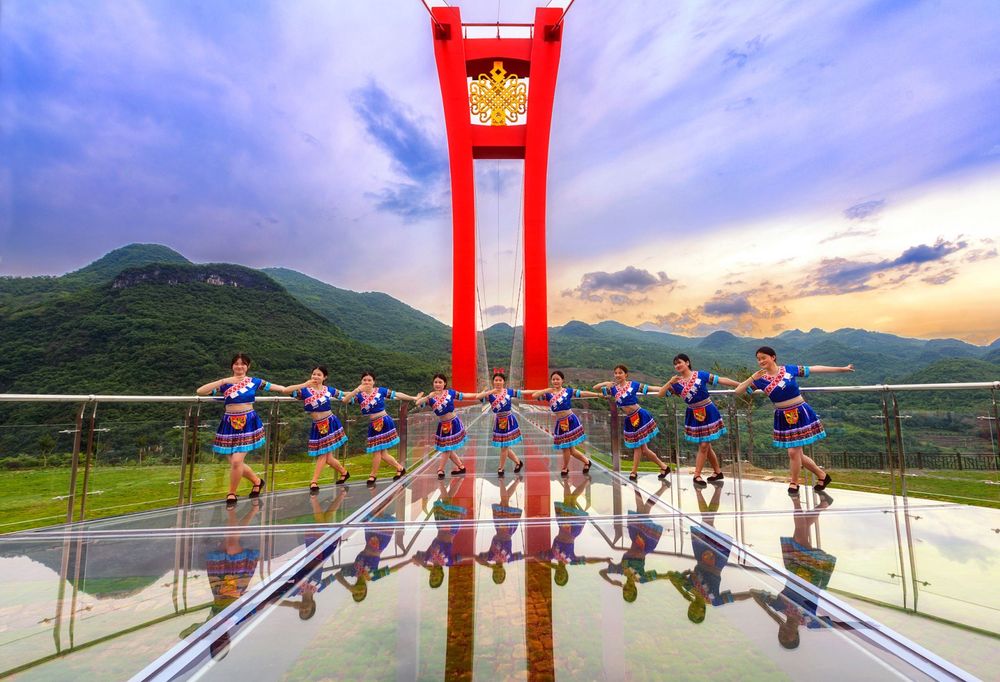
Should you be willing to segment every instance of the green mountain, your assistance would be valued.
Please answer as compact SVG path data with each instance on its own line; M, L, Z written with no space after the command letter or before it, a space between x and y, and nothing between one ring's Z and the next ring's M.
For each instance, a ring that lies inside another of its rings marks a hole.
M57 294L0 311L0 392L121 393L190 394L196 386L227 374L229 357L237 350L249 352L254 359L254 372L282 384L303 381L314 362L329 365L333 384L354 388L362 370L374 367L381 382L407 390L422 389L438 366L413 356L377 348L353 340L326 319L303 306L279 284L258 270L227 264L193 265L171 257L171 262L129 267L115 273L106 256L97 267L54 279L49 286ZM127 262L141 261L141 247L130 249ZM96 283L82 286L72 282L82 274Z
M450 327L382 292L356 292L338 288L295 271L283 268L267 268L262 271L279 283L301 303L334 324L350 337L379 348L410 353L442 367L450 367Z

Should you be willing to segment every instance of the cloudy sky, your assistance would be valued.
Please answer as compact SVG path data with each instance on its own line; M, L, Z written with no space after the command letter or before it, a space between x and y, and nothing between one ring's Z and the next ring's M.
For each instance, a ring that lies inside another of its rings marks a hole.
M691 335L719 329L758 334L790 329L859 327L921 337L957 337L984 344L1000 335L1000 114L1000 17L995 0L692 3L577 0L567 17L551 142L548 219L550 321L618 319ZM194 260L291 267L343 288L385 291L443 320L450 321L451 232L446 141L427 13L419 0L238 2L5 0L0 6L0 275L63 274L131 241L164 243ZM512 320L519 277L520 163L477 162L482 304L488 323ZM532 20L534 2L501 0L498 16L511 23ZM460 2L466 21L496 21L496 2Z

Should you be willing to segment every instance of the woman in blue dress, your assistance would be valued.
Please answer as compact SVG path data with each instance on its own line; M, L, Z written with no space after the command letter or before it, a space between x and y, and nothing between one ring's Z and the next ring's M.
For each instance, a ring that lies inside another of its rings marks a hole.
M385 451L400 443L394 420L385 410L385 399L394 399L415 401L422 397L423 393L413 396L375 385L375 374L366 370L362 375L360 385L342 397L343 402L354 402L360 406L361 413L370 419L368 431L366 452L373 455L371 472L366 484L371 485L376 484L379 467L383 459L396 470L393 480L399 479L406 472L399 462Z
M225 403L225 411L215 436L213 451L228 458L230 464L229 489L225 502L231 506L237 503L236 491L241 478L246 478L253 484L249 498L258 497L265 487L265 479L258 477L244 461L248 453L266 445L264 425L253 408L257 390L283 391L284 387L247 374L251 364L251 358L245 353L238 353L232 358L231 365L233 375L201 386L195 391L199 395L220 395Z
M465 400L465 395L447 387L447 376L438 372L433 379L433 391L415 402L417 408L428 401L439 421L435 433L435 451L441 456L437 473L439 480L445 477L445 466L450 458L457 468L451 470L452 475L466 474L466 468L457 452L467 441L467 433L461 420L455 413L455 402Z
M807 377L814 373L841 373L854 371L853 363L843 367L817 366L777 365L775 349L764 345L755 352L760 369L736 387L736 393L746 391L751 394L755 389L763 391L774 405L773 446L788 450L790 461L790 484L787 491L791 495L798 495L800 470L803 466L817 477L816 490L824 490L833 479L809 457L804 454L803 447L826 437L825 429L818 415L801 396L795 377Z
M614 368L614 381L601 382L592 388L601 390L604 396L612 397L624 415L623 425L624 445L633 451L633 464L629 479L634 481L638 480L638 468L641 458L645 456L652 460L660 469L659 479L664 479L670 471L669 465L664 462L647 445L659 432L656 422L649 413L638 405L639 396L658 392L663 388L629 380L627 366L620 364Z
M500 461L498 471L498 476L505 476L505 463L508 456L515 464L514 473L520 472L524 464L514 453L512 447L521 442L522 437L518 422L512 411L512 399L522 399L523 394L521 390L506 388L506 375L497 369L492 376L493 389L484 391L468 397L488 402L495 416L491 439L491 446L500 448Z
M319 479L324 467L328 465L340 474L336 484L345 484L350 475L346 468L332 453L347 443L347 437L343 427L337 416L333 414L331 404L333 400L340 400L344 395L341 390L323 385L329 374L327 366L319 365L313 368L308 382L286 387L283 391L302 401L304 410L311 418L312 422L308 445L308 455L317 459L309 491L314 494L319 492Z
M631 541L629 549L624 553L620 562L616 564L608 560L608 567L599 572L602 578L609 583L621 587L624 601L631 603L636 601L638 594L638 585L658 580L669 579L669 575L646 569L646 557L654 551L663 533L663 527L647 518L655 501L651 496L644 503L638 487L634 491L637 510L628 510L627 531ZM668 484L664 483L654 495L658 497L666 488ZM613 579L610 575L621 575L623 580Z
M681 353L674 357L673 364L677 374L665 383L658 393L660 397L669 392L682 398L686 404L685 419L685 440L698 444L693 480L694 486L703 487L708 485L701 475L706 459L710 462L713 468L713 473L707 480L713 482L724 479L719 460L711 443L727 433L722 417L709 395L709 387L721 384L730 387L737 387L739 382L704 371L694 371L691 366L691 361L688 355Z
M589 391L583 391L564 385L565 377L562 371L556 370L550 375L550 388L523 392L527 395L548 403L555 419L552 435L554 448L563 452L563 466L560 475L568 476L571 455L583 463L583 473L588 473L591 467L591 461L576 446L582 444L587 438L579 418L572 410L572 398L601 398L601 394Z
M502 481L498 482L500 498L499 502L491 505L495 531L488 551L478 554L475 559L478 564L491 568L492 580L497 585L504 583L506 576L506 570L505 565L519 560L524 560L524 553L513 551L513 537L521 521L523 509L511 505L511 498L518 485L520 477L515 477L509 486Z

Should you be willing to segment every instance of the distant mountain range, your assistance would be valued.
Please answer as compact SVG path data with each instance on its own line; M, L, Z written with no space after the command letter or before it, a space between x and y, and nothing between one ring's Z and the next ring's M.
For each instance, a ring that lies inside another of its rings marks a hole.
M115 250L82 269L60 277L0 278L0 392L92 392L189 393L199 384L225 374L231 353L246 349L255 359L254 372L280 382L302 381L314 361L329 364L336 385L354 387L359 371L370 366L381 373L380 382L411 390L426 388L432 372L449 369L450 327L384 293L342 290L293 270L278 268L256 270L233 264L196 264L163 245L134 244ZM599 377L620 361L651 378L673 374L671 359L676 352L687 352L699 368L717 367L731 373L755 369L754 350L763 343L777 348L780 362L837 365L855 362L857 373L824 378L829 383L984 381L1000 379L1000 339L983 348L954 339L922 340L857 329L789 331L767 338L739 337L721 330L704 337L688 337L606 321L593 325L575 321L550 329L550 361L553 367L574 368ZM509 365L514 328L502 323L485 330L490 366Z

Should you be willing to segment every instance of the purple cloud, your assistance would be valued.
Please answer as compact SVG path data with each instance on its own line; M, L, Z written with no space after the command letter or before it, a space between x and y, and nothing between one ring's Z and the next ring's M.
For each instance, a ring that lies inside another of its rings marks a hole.
M578 287L561 292L563 296L574 296L586 301L601 302L607 297L617 306L635 302L630 295L666 287L669 292L676 286L676 280L671 279L665 272L652 273L647 270L628 265L625 269L614 272L595 271L584 274Z
M885 205L885 199L879 199L856 204L844 210L843 215L850 220L864 220L875 217L881 212Z

